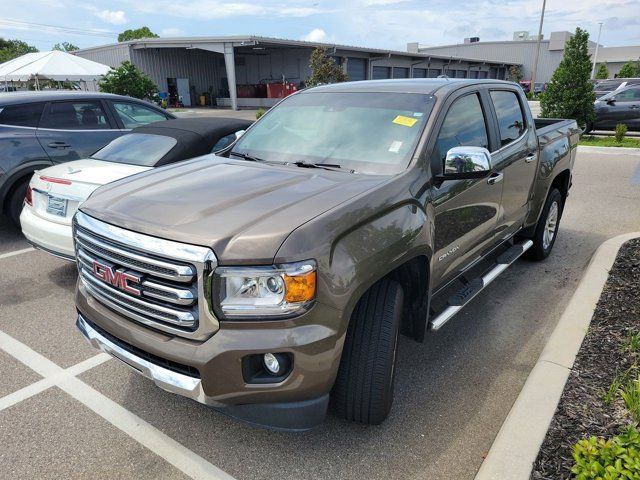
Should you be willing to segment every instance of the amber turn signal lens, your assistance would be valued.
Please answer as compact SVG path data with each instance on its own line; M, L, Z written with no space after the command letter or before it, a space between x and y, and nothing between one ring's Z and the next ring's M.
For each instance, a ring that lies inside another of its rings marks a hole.
M316 287L316 270L302 275L290 276L285 274L284 279L286 287L285 301L290 303L310 301L315 297Z

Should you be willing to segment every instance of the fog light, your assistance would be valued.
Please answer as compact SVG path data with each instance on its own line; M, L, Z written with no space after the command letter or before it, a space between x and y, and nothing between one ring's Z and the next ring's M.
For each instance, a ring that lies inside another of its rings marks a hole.
M270 353L266 353L263 357L263 361L266 368L271 374L277 375L280 371L281 366L277 358L274 354Z

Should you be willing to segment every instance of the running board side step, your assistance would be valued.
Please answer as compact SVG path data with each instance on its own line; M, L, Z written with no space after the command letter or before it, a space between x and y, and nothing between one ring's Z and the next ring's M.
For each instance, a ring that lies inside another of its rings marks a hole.
M497 258L495 267L494 267L481 277L472 280L459 291L448 299L448 306L438 315L429 322L430 328L436 332L476 296L521 256L534 245L531 240L527 240L522 243L516 244Z

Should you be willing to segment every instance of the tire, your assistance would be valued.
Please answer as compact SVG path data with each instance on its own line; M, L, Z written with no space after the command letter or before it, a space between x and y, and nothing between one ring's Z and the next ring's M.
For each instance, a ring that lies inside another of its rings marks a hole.
M18 182L11 190L7 199L7 213L9 217L15 225L16 227L20 228L20 216L23 206L23 204L29 182L29 179Z
M584 128L582 132L583 136L584 135L588 134L593 131L594 127L593 123L587 123Z
M348 420L368 424L380 424L386 419L390 411L393 400L396 355L403 302L403 292L401 286L393 280L383 279L371 287L358 302L352 315L348 329L339 369L333 392L333 402L337 414Z
M548 257L554 245L556 238L564 204L564 200L562 195L558 189L553 188L549 193L535 231L534 235L531 239L534 245L525 253L525 257L531 260L540 261ZM551 229L551 223L553 223L553 228ZM552 220L555 215L555 221Z

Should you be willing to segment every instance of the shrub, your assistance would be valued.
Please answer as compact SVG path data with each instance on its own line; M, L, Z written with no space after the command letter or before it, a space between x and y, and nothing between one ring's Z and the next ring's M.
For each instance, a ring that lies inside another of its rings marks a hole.
M125 61L116 69L111 69L103 78L99 83L100 91L104 92L130 96L135 98L144 99L151 99L158 92L158 88L148 75L145 74L129 61Z
M255 117L256 115L256 120L260 118L265 114L265 110L263 108L259 108L256 112Z
M575 475L576 480L583 480L596 479L600 480L629 479L637 479L640 475L640 435L635 426L630 426L619 435L607 440L595 437L581 440L574 446L573 452L574 464L572 471Z
M635 78L640 77L640 59L635 61L628 61L623 65L618 73L618 77L623 78Z
M621 143L624 139L628 129L626 125L624 124L619 123L616 125L615 132L615 136L616 142Z
M608 79L609 77L609 73L606 62L605 62L601 64L600 64L597 70L595 77L597 79Z
M588 33L578 27L571 39L567 42L563 58L558 67L554 72L545 92L541 99L541 118L566 118L575 119L581 127L595 121L595 112L594 108L595 96L590 77L592 66L588 50Z

